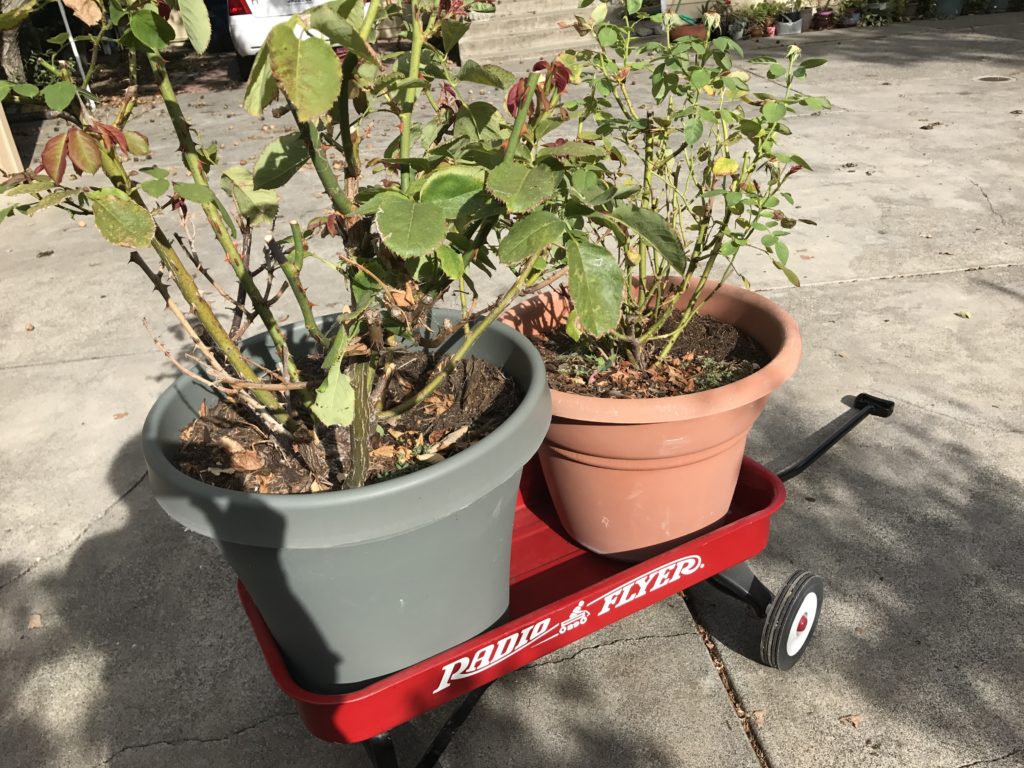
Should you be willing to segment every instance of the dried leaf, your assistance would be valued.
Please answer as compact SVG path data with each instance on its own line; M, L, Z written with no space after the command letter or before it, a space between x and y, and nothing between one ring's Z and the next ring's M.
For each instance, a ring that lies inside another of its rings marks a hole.
M102 18L102 12L100 7L96 0L64 0L64 5L72 10L75 15L88 26L94 26L100 22Z
M239 442L227 436L223 436L218 439L218 445L229 454L234 454L242 452L246 450Z
M247 471L254 471L263 468L265 463L262 457L253 450L233 453L230 460L233 467L240 470ZM222 438L226 440L230 438Z
M855 729L858 728L863 721L863 716L859 714L851 714L838 718L838 720L851 726Z
M118 412L113 415L113 419L116 420L120 420L128 416L128 412Z
M465 425L452 432L434 446L435 450L440 451L447 449L453 445L467 433L469 429L469 425Z
M35 326L30 322L25 325L25 331L30 332L35 330Z
M43 625L41 614L37 613L31 613L27 625L28 630L40 629Z
M958 317L965 319L972 319L972 312L965 310L962 311L960 311L953 313Z
M754 710L751 714L755 727L762 728L764 724L766 714L764 710Z

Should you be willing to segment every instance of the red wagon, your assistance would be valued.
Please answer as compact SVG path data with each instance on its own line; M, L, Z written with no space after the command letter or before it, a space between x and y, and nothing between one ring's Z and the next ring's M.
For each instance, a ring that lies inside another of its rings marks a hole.
M708 581L752 605L764 620L760 650L762 662L777 669L790 669L803 654L819 619L823 596L823 579L803 570L793 574L776 596L753 574L747 562L767 546L771 517L785 501L784 481L800 473L868 415L890 416L894 403L861 393L855 400L852 413L803 459L776 474L748 458L744 460L729 514L712 528L665 552L636 564L613 561L581 549L561 531L536 460L524 469L513 533L509 610L505 621L489 631L422 662L349 693L329 695L308 692L295 683L272 636L241 582L238 591L271 673L281 690L294 700L310 733L326 741L364 744L375 768L398 768L389 729L465 694L466 699L448 720L419 764L420 768L434 765L454 733L491 682L591 633L697 583Z

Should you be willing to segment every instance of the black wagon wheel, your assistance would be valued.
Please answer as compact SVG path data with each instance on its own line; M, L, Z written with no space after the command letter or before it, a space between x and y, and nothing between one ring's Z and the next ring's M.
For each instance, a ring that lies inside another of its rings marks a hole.
M785 671L793 667L804 653L820 618L824 595L824 583L822 578L807 571L798 571L792 574L770 605L762 632L760 648L761 661L768 666Z

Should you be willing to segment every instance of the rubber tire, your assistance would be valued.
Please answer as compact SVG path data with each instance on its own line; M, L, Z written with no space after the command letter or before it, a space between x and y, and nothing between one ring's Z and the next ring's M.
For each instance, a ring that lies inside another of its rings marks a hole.
M243 56L236 54L236 65L234 72L237 81L244 83L247 82L256 56Z
M824 594L824 582L822 578L807 571L798 571L792 574L770 605L763 628L760 646L761 662L770 667L784 671L791 669L803 655L807 648L821 616ZM799 619L799 611L807 595L812 592L816 594L818 602L814 620L808 631L808 636L794 656L789 655L786 645L790 629Z

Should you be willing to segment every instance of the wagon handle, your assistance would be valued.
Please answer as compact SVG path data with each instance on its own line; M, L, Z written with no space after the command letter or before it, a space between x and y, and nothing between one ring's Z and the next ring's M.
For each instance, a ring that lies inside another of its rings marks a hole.
M800 474L814 463L842 438L868 416L889 417L894 412L895 402L865 393L860 393L856 397L848 418L842 423L807 455L777 473L781 480L786 481Z

